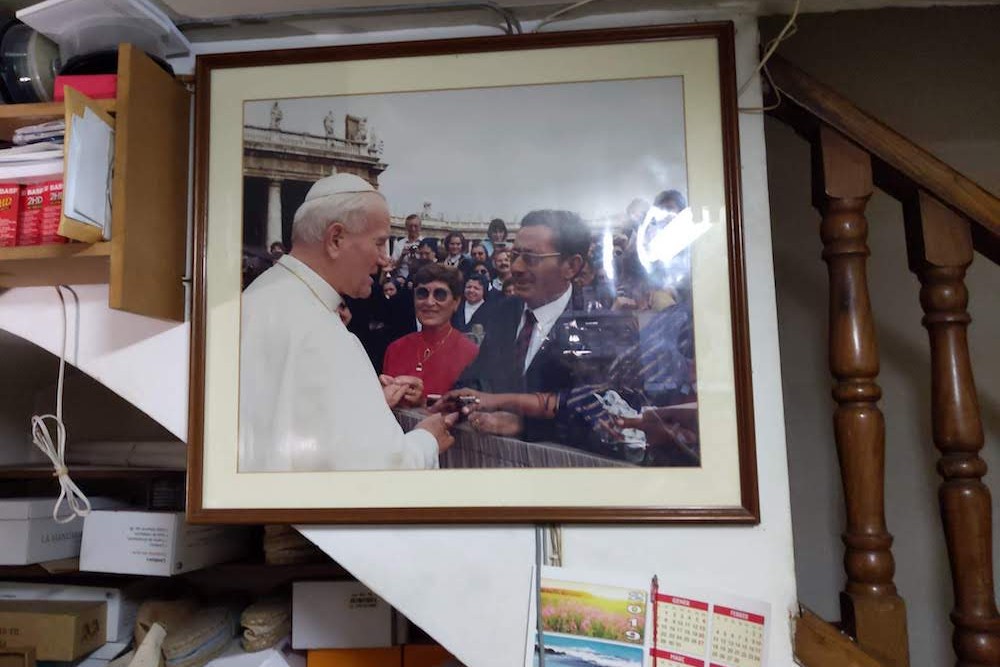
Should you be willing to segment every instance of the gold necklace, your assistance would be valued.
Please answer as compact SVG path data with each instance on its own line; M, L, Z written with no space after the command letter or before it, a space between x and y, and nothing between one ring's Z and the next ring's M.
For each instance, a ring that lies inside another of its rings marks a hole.
M422 359L420 353L418 356L416 368L416 372L423 372L423 365L431 356L437 352L448 339L455 328L450 327L448 332L436 345L433 350L428 346L423 352ZM422 334L420 338L424 338Z

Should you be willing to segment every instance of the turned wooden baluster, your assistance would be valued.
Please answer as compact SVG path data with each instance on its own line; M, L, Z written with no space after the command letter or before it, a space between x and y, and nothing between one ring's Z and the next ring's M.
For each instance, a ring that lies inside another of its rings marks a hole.
M980 481L988 468L979 455L984 439L965 330L971 319L967 311L968 295L963 278L974 256L969 223L923 191L905 206L909 264L921 283L920 299L925 315L922 322L929 332L932 372L932 413L933 439L941 455L937 468L943 479L938 495L951 567L955 602L952 617L954 627L953 644L960 666L1000 666L1000 623L993 588L990 490Z
M822 214L821 236L824 244L823 257L828 266L830 297L829 326L829 364L835 380L833 391L835 402L834 427L846 507L845 554L846 586L840 597L844 630L856 639L860 646L889 664L899 666L908 664L905 606L893 583L894 561L891 551L892 537L886 527L884 512L884 420L877 403L882 393L875 380L879 370L878 350L866 276L867 246L867 221L863 212L872 192L871 156L833 130L822 126L814 148L814 204Z

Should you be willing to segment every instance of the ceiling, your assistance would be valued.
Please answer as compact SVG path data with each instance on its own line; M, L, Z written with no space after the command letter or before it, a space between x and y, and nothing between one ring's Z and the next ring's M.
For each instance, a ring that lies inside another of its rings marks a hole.
M425 0L419 3L402 0L213 0L151 0L170 15L190 40L196 42L285 37L321 34L338 34L465 25L499 27L505 23L501 14L486 7L455 9L456 0ZM565 13L561 18L570 19L599 14L657 11L735 11L763 15L790 13L796 0L592 0L583 6ZM819 12L904 7L954 6L980 4L1000 4L1000 0L801 0L801 12ZM507 11L519 21L526 23L537 21L574 3L549 0L499 0L490 3ZM0 0L0 8L12 11L35 4L34 0ZM422 11L395 11L399 5L423 5ZM378 12L374 15L364 16L355 9L366 9Z

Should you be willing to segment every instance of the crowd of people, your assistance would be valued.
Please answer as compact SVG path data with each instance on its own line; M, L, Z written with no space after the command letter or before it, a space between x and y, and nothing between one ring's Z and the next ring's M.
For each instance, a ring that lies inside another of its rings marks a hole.
M335 337L341 346L359 345L375 373L387 406L426 407L443 421L431 425L442 430L463 417L478 431L533 441L555 442L643 465L700 465L689 252L685 247L667 256L657 253L673 221L688 209L682 193L667 189L648 202L637 198L628 205L620 227L594 235L577 214L566 210L537 210L525 215L512 238L503 219L492 219L484 239L468 239L456 230L439 239L424 237L420 215L405 218L406 235L379 249L373 272L366 273L367 288L339 289L335 279L325 281L330 289L318 290L312 275L323 277L323 259L333 264L329 237L336 214L344 218L343 205L326 209L327 233L311 236L298 232L302 209L297 213L290 254L272 246L269 258L281 273L245 271L244 324L244 359L246 354L248 296L265 290L257 282L287 281L290 272L338 316L342 326ZM311 369L307 372L336 374L348 393L359 361L355 353L351 363ZM435 467L426 460L434 452L426 445L404 465L382 464L388 467ZM361 197L376 204L366 189L352 182L359 192L341 192L343 185L334 188L337 199ZM365 456L337 460L335 467L355 467ZM318 244L315 258L299 247ZM340 267L358 257L340 256ZM298 260L310 269L304 279ZM289 371L270 369L284 379Z

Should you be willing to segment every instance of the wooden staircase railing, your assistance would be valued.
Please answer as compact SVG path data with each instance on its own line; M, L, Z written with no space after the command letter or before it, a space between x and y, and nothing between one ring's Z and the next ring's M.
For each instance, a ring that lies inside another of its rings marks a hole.
M800 663L809 667L883 667L883 663L877 658L869 654L848 636L807 609L801 608L796 620L794 642L794 653Z
M846 504L845 555L846 586L841 595L842 627L865 653L885 665L908 665L905 606L893 583L892 539L884 519L884 425L879 400L877 343L866 275L868 223L863 211L876 185L903 203L909 265L921 283L920 298L930 342L932 377L932 423L934 443L940 453L938 471L942 478L939 500L953 583L953 644L959 666L1000 666L1000 622L993 585L990 490L981 482L987 467L979 455L984 438L966 336L968 295L963 278L976 252L1000 264L1000 200L932 155L777 56L768 62L771 79L785 101L770 114L790 125L813 146L813 204L822 214L821 232L830 285L829 356L835 402L834 428Z

